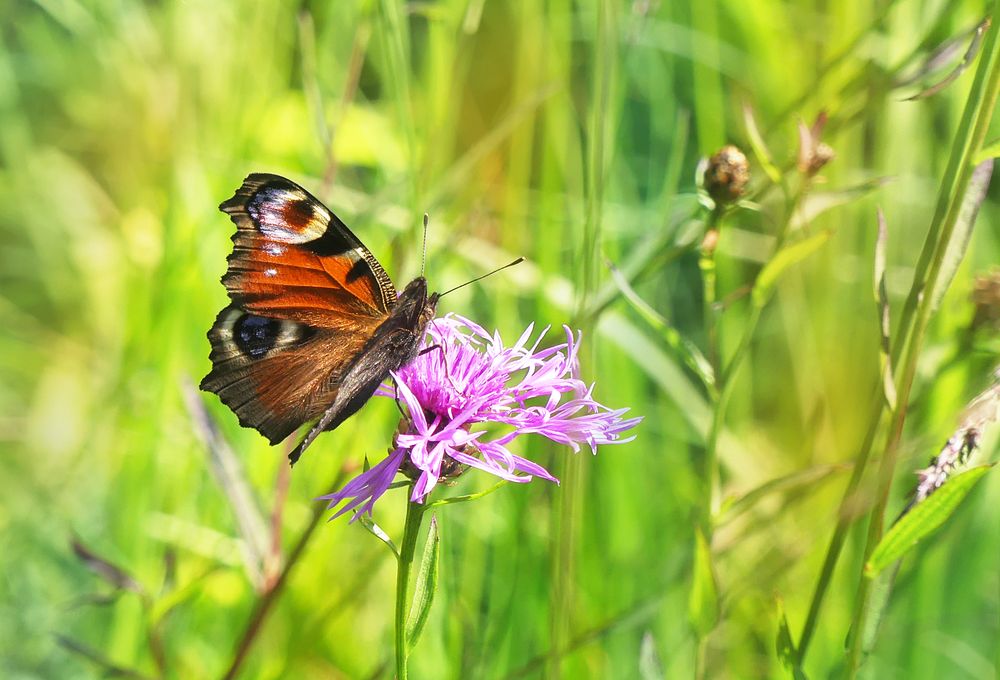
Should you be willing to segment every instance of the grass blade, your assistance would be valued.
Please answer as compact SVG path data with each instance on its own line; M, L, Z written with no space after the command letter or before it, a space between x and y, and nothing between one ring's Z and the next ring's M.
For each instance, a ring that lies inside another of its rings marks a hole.
M712 564L712 557L709 545L702 531L698 529L696 533L696 538L693 571L693 583L688 605L688 614L690 623L700 638L707 636L715 627L719 619L720 607L717 584Z
M92 571L117 589L130 591L145 597L146 593L144 588L125 570L93 552L78 539L73 539L71 544L74 554Z
M640 647L639 660L639 673L641 680L661 680L664 676L663 665L656 648L655 640L651 632L647 631L643 636Z
M972 40L961 60L947 76L937 83L906 99L905 101L913 101L929 97L941 91L957 79L972 63L979 51L985 33L991 22L991 18L987 16L973 31ZM946 53L952 46L947 44L944 49Z
M263 580L262 570L269 552L269 532L257 499L247 478L241 462L210 416L193 384L188 378L182 382L181 388L190 418L194 423L196 432L205 446L213 475L227 499L236 521L242 539L244 564L251 580L258 588Z
M762 308L770 298L779 279L788 269L802 261L821 247L829 239L832 233L829 229L782 248L763 268L757 278L752 291L752 299L756 307Z
M885 279L886 263L887 226L884 214L880 208L877 213L878 229L876 240L874 260L874 286L876 302L878 308L880 335L880 360L884 395L890 409L896 409L897 397L891 361L890 320L890 309Z
M939 276L931 294L931 310L936 310L955 276L963 260L971 239L973 229L980 207L985 199L990 182L994 163L993 159L988 159L981 162L976 166L963 199L955 226L944 253Z

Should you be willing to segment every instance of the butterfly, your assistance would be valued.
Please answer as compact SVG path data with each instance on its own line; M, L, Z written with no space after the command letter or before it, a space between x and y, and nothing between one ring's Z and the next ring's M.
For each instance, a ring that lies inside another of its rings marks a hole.
M320 432L334 429L363 406L389 374L416 357L426 325L434 315L439 295L428 291L425 277L416 277L398 295L389 276L369 250L334 213L298 184L278 175L257 173L249 174L235 194L218 207L237 225L227 271L222 279L231 301L218 315L210 331L212 371L201 381L200 389L215 393L237 416L241 425L258 430L274 446L309 421L318 421L289 455L292 466Z

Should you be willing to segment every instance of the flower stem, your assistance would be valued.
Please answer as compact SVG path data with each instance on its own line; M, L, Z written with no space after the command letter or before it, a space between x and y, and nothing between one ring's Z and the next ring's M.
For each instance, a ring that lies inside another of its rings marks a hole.
M410 484L406 498L407 506L403 537L401 542L397 568L395 614L395 651L397 680L405 680L407 676L408 643L406 636L407 614L408 614L407 599L408 582L423 514L426 508L423 504L411 501L413 484Z
M703 287L703 319L706 335L707 357L719 391L709 390L713 403L713 417L706 439L706 448L703 473L704 499L701 521L703 531L707 539L711 538L718 472L717 443L724 416L725 405L721 393L725 391L725 384L720 365L716 306L717 298L717 287L715 249L719 228L724 209L720 205L710 213L700 255L699 262Z
M866 562L882 536L884 521L911 389L915 375L920 347L934 309L935 289L941 284L940 274L974 169L973 158L983 144L1000 90L1000 51L999 26L995 23L990 28L962 119L952 147L952 154L941 187L937 206L901 320L901 331L895 341L895 365L901 367L896 379L897 403L891 414L891 426L879 468L876 504L871 513L864 554ZM873 612L871 580L861 572L852 624L846 672L848 678L856 677L866 646L864 631ZM995 0L993 17L1000 16L1000 0Z

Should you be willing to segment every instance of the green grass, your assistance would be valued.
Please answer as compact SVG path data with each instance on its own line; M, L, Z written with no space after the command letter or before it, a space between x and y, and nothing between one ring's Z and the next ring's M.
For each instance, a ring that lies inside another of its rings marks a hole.
M184 403L184 385L209 370L206 331L227 297L221 284L232 226L216 208L251 170L284 173L322 197L364 240L399 284L419 273L422 213L431 214L427 277L441 291L523 254L529 262L447 297L442 305L515 339L529 322L584 329L583 371L600 401L645 416L634 442L590 456L531 441L520 452L551 467L563 484L508 485L474 502L438 507L442 559L433 610L410 662L411 678L650 677L771 678L787 675L775 650L781 598L797 645L880 384L878 319L872 287L878 206L888 223L886 280L893 336L904 319L920 329L897 355L914 361L898 446L889 440L892 413L881 419L845 533L803 664L809 678L839 677L866 553L869 512L887 491L886 521L902 508L915 476L955 429L965 402L988 386L1000 353L996 328L971 329L973 280L1000 264L997 192L987 192L966 256L935 315L906 303L913 279L937 276L921 259L926 236L948 237L935 207L965 194L953 151L1000 137L989 97L973 87L983 54L944 92L912 102L903 99L944 77L991 6L981 2L806 2L711 0L705 3L527 2L272 2L14 0L0 35L0 376L0 676L7 678L99 677L109 664L156 678L223 677L260 597L242 559L240 528ZM1000 482L989 472L947 523L904 558L864 678L994 678L1000 668ZM363 527L340 520L316 525L246 652L241 678L392 678L395 560ZM719 596L719 622L700 637L688 617L696 528L713 504L706 444L718 401L685 361L674 331L709 355L698 247L708 212L696 203L695 167L725 142L740 145L751 158L753 206L725 214L717 253L718 353L722 366L739 356L718 432L718 496L725 520L711 523L711 560ZM277 506L282 554L287 560L341 469L383 455L398 417L392 403L372 402L335 432L323 435L287 479L284 457L210 396L204 401L237 454L267 527ZM829 241L785 271L759 310L749 293L787 223L787 246L829 230ZM824 138L837 155L808 186L794 166L799 118L810 123L821 109L830 115ZM130 574L147 594L92 599L115 590L72 553L73 537ZM753 154L742 110L748 102L782 179L776 187ZM906 86L893 87L951 38L961 39L947 67ZM381 500L374 519L398 542L405 512L401 490ZM604 258L629 275L636 294L669 325L657 325L618 291ZM494 481L473 470L442 495L485 491ZM878 468L887 450L896 452L890 486L880 485ZM970 95L984 104L977 129L962 116ZM996 460L996 432L985 435L978 462Z

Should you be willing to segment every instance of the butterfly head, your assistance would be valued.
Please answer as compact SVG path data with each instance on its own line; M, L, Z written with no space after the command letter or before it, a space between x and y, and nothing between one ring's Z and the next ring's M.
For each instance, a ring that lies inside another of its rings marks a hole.
M428 293L427 283L425 278L421 276L416 278L407 285L400 295L397 303L392 312L392 316L399 320L400 324L413 329L418 336L422 336L424 328L435 315L437 303L441 295L435 293Z

